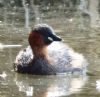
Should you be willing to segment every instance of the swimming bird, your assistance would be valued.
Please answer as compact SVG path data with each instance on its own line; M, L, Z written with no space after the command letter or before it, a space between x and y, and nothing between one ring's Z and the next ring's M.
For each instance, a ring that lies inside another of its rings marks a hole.
M13 66L15 71L21 73L25 73L37 75L55 75L61 73L65 73L70 72L72 73L76 71L81 72L85 71L86 69L87 63L83 55L77 53L67 45L66 45L63 43L61 38L55 34L53 28L50 26L46 24L38 24L34 26L34 27L30 33L28 38L29 46L19 52L18 55L17 55Z

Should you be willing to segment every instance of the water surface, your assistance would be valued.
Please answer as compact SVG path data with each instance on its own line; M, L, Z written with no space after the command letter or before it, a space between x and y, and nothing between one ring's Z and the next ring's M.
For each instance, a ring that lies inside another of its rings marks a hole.
M0 26L0 96L3 97L99 97L100 95L100 75L99 77L100 71L100 41L100 28L98 27L94 28L93 26L95 26L96 22L95 20L92 21L92 25L88 16L84 15L87 17L80 16L82 15L79 11L70 13L69 9L68 8L66 12L66 5L63 9L62 6L58 6L60 7L56 9L51 8L49 11L49 7L43 11L39 7L35 7L35 12L33 17L30 17L31 19L34 18L32 21L24 21L24 16L25 16L23 12L24 10L23 8L13 9L8 9L4 8L0 9L1 12L4 17L3 16L3 20L1 17ZM39 23L46 23L50 25L54 28L56 33L61 36L64 40L63 42L73 48L75 51L83 54L87 60L89 64L88 69L88 74L86 75L77 75L79 76L70 75L46 76L39 76L23 74L18 74L13 71L13 65L12 65L17 54L21 49L25 48L28 44L27 38L31 27L35 24ZM94 19L94 15L93 17L90 19ZM33 13L30 14L33 15Z

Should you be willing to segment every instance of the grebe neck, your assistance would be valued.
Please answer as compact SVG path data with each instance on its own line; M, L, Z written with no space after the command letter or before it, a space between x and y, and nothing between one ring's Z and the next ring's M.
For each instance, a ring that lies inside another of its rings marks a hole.
M44 41L43 37L38 33L36 32L33 33L33 32L29 34L28 40L32 50L34 57L35 58L42 58L43 60L43 58L47 59L48 55L47 50L47 46L49 46L45 44Z
M48 59L48 56L47 47L32 47L32 51L33 51L34 58L37 58Z

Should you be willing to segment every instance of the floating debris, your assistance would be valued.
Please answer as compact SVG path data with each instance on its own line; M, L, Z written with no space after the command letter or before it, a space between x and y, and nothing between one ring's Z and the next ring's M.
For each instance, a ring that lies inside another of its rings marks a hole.
M0 49L8 48L12 48L21 47L23 45L5 45L1 43L0 44Z
M1 75L0 73L0 77L4 79L8 76L7 75L4 71Z
M96 88L100 93L100 80L97 80L96 83Z

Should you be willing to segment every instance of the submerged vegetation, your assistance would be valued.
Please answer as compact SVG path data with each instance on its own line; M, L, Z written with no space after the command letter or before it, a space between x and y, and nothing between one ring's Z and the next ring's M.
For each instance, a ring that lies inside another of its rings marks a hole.
M33 25L34 24L30 22L32 21L36 23L46 22L45 19L51 19L52 17L56 19L56 18L61 19L61 17L64 18L62 17L66 18L65 22L69 22L73 24L77 21L77 24L82 26L82 27L86 26L85 27L89 26L94 27L99 27L100 23L99 14L100 5L100 1L94 0L0 0L0 17L0 21L4 22L9 21L7 22L11 22L11 19L9 18L12 18L14 23L17 24L18 22L19 21L24 22L25 20L25 27Z
M79 4L80 0L25 0L26 3L31 4L32 1L35 5L42 5L46 6L49 5L53 6L58 4L62 4L62 3L66 5L66 6L70 6L70 4L74 6L77 6L75 5ZM6 3L8 6L12 6L13 8L13 6L22 7L23 5L22 4L23 0L0 0L0 7L4 7Z

